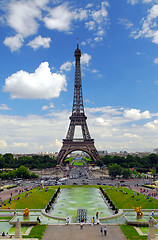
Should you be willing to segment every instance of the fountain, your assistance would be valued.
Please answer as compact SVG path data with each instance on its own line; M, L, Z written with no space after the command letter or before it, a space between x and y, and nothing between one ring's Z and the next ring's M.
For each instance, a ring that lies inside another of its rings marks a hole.
M126 218L127 224L137 226L147 226L149 225L148 220L149 220L149 216L148 215L144 216L143 212L141 210L141 206L139 207L133 207L133 210L134 208L136 212L136 216L134 215L124 215L125 220Z
M87 209L86 222L91 222L91 218L96 215L96 212L99 212L99 218L104 218L112 216L114 217L113 213L112 212L108 207L105 202L105 200L100 191L98 188L90 187L76 187L72 188L66 188L62 189L59 197L56 202L52 205L52 207L49 212L49 217L50 215L54 218L63 219L68 215L70 216L71 222L78 222L77 215L77 210L80 209Z
M137 214L137 219L142 219L143 215L144 215L142 211L141 210L141 206L139 207L133 207L133 210L134 208Z
M29 213L31 211L27 208L26 207L23 213L23 218L25 219L29 219Z

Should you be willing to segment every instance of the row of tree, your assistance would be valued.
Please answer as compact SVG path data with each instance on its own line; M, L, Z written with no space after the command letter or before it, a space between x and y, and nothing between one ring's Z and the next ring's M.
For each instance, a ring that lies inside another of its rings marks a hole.
M110 156L108 155L101 157L102 158L95 163L100 167L104 165L109 166L107 165L112 164L116 163L123 168L133 168L133 167L137 169L137 171L141 172L145 172L149 171L150 168L154 168L158 173L158 155L156 154L151 154L147 156L145 156L141 158L137 156L127 155L127 157L119 156Z
M20 166L18 169L9 171L1 171L0 174L0 179L11 179L20 178L25 179L34 178L32 179L39 178L37 177L39 176L34 173L31 174L29 169L28 168L24 166Z
M0 154L0 169L7 168L12 168L14 169L19 167L22 165L29 168L29 169L38 168L36 169L41 169L55 167L57 164L56 159L48 156L48 155L43 156L39 155L27 156L21 156L17 158L14 158L13 154L9 153L7 153L3 155Z

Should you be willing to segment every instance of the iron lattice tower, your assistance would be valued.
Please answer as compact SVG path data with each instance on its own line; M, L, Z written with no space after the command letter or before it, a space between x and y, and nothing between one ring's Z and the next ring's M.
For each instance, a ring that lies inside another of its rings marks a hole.
M77 48L75 51L74 55L76 60L75 63L75 75L74 92L72 114L70 118L70 123L67 134L65 139L63 139L63 144L61 148L57 157L57 164L61 164L68 154L74 151L82 151L88 153L92 158L95 161L100 158L99 154L94 145L94 139L91 139L86 120L87 118L84 111L83 98L82 92L81 73L80 63L81 51L79 48L79 45L77 41ZM76 139L74 138L75 128L76 126L80 126L82 131L82 134L83 138L81 139Z

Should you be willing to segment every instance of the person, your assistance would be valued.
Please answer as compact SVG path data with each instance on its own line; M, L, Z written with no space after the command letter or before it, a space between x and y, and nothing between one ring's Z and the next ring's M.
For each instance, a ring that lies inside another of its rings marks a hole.
M41 221L38 215L37 220L40 224L41 222Z
M8 237L9 236L8 233L8 231L6 235Z
M93 227L94 224L93 217L91 220L91 224Z
M2 236L5 236L5 232L2 232Z
M95 217L93 215L93 224L95 224Z
M104 235L106 236L107 233L107 229L105 225L104 230Z
M152 218L154 215L154 210L152 210Z
M83 222L81 222L80 227L80 229L83 229Z
M98 219L98 210L96 213L96 219Z
M103 230L101 226L100 231L100 232L103 237Z
M69 222L69 216L67 215L66 223L68 226Z

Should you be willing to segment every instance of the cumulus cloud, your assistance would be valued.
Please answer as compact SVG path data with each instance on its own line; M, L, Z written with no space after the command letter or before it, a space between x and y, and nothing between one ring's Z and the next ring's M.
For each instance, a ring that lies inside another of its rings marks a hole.
M89 65L89 61L90 61L92 57L88 54L87 53L83 53L81 56L81 64L86 64L88 66Z
M149 111L145 111L141 113L139 109L131 109L129 110L124 110L124 117L132 120L136 120L134 121L138 120L151 118L150 112Z
M22 47L24 41L23 37L19 34L16 35L12 37L6 37L3 43L7 46L9 47L12 52L16 51L20 48Z
M107 1L103 1L94 7L92 9L92 4L88 4L85 8L75 8L68 3L64 3L59 5L60 1L52 3L57 6L49 5L48 7L49 0L30 0L26 1L22 0L15 0L13 1L9 1L5 9L5 15L0 18L0 21L3 23L6 18L7 23L15 32L21 36L21 42L19 38L18 47L14 44L17 47L12 47L12 51L16 51L21 47L22 43L22 39L27 37L38 33L39 27L42 21L46 28L53 30L69 32L70 34L74 28L74 22L76 26L76 22L82 22L89 31L93 30L94 34L95 42L103 40L103 36L105 32L108 21L108 10L109 4ZM46 39L38 37L32 41L27 44L37 50L40 46L49 47L50 42L48 38ZM9 36L5 41L9 40ZM9 46L12 45L10 41ZM2 17L3 21L1 21Z
M66 62L65 63L61 65L60 70L61 71L65 70L66 71L70 71L73 63L68 61Z
M12 28L18 33L24 37L34 34L37 32L39 26L36 20L37 19L41 19L41 12L40 7L43 7L46 2L47 1L41 1L41 5L38 0L29 1L31 0L25 1L21 1L23 0L19 1L10 1L7 7L8 7L7 21L8 25Z
M52 9L49 9L49 12L46 17L43 18L46 27L50 29L55 29L61 31L68 31L70 30L71 22L73 19L73 13L71 13L71 11L68 7L66 3L63 4Z
M51 38L47 37L48 38L42 38L39 34L39 36L34 39L35 40L30 41L27 45L32 47L32 48L36 50L41 47L45 48L49 48L50 46Z
M149 122L146 124L145 123L145 127L150 128L148 129L154 130L158 129L158 120L153 120L155 121Z
M59 97L61 91L66 91L66 76L59 73L51 73L48 62L44 62L40 64L40 65L35 71L34 73L29 73L25 71L22 70L15 73L10 76L5 80L5 84L3 88L4 93L5 92L9 92L11 96L11 98L23 98L38 99L36 98L43 99L48 99L52 98Z

